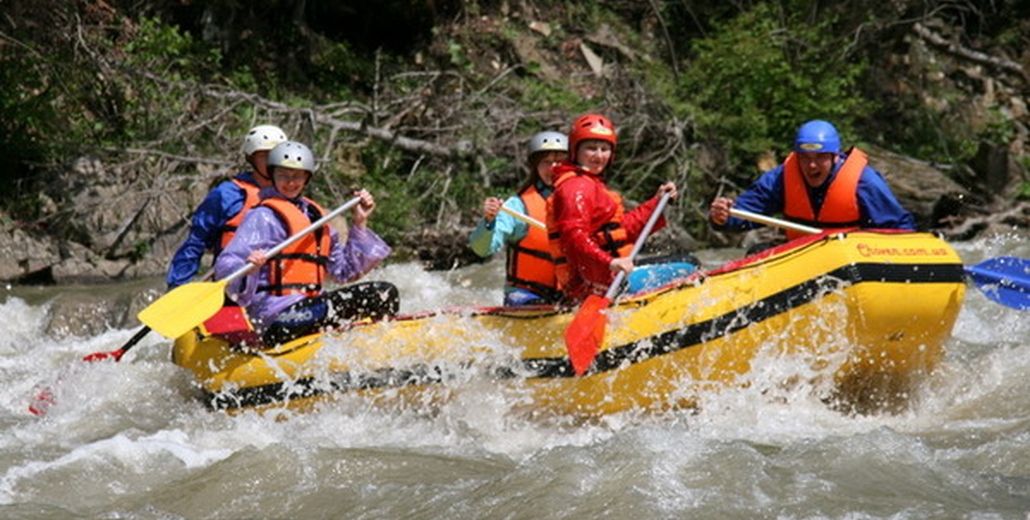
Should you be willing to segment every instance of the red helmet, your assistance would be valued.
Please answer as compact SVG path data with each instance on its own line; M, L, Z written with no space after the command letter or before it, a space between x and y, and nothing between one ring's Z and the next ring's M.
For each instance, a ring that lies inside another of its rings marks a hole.
M569 135L569 149L570 157L574 162L578 146L583 141L592 139L605 141L611 144L614 152L617 140L614 126L608 118L598 114L587 114L576 119L572 125Z

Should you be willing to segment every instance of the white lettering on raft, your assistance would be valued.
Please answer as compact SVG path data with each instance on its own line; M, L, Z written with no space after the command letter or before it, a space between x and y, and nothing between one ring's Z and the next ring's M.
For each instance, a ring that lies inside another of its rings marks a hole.
M909 248L887 247L878 247L863 243L858 243L856 247L859 254L864 257L875 256L947 256L949 253L947 248L940 247L936 248L915 247Z

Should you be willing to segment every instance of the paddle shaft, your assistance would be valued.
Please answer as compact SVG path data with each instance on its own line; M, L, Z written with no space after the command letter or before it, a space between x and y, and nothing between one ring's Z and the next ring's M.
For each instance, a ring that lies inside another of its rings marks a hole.
M788 221L767 216L736 208L731 207L729 211L732 216L746 220L779 228L792 230L804 233L813 234L823 233L823 229L798 224Z
M102 361L112 357L117 362L122 358L124 354L130 350L152 330L150 326L145 325L141 329L128 340L123 346L116 350L108 352L96 352L83 357L82 360L86 362L93 362ZM214 277L214 270L209 270L201 280L206 282Z
M665 192L662 196L638 237L629 256L630 260L635 260L661 215L669 199L669 193ZM626 275L625 271L620 270L605 294L605 298L610 301L618 291Z
M125 353L127 352L152 331L149 326L144 326L125 343L122 347L115 351L109 352L91 354L84 357L82 361L91 362L99 361L109 358L113 358L116 362L120 360Z
M500 208L501 211L536 228L546 231L547 227L544 223L529 216L511 209L502 205Z
M999 257L986 260L974 266L966 266L965 271L975 284L989 299L1018 310L1030 310L1030 279L1027 275L1030 271L1030 261L1013 257ZM736 217L759 223L810 234L820 233L824 230L730 207L730 214Z

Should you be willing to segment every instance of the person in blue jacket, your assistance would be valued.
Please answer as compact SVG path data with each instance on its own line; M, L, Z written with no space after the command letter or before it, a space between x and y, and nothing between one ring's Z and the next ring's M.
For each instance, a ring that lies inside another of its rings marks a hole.
M504 201L496 197L485 198L482 207L483 215L469 238L470 247L479 257L487 258L505 247L507 256L504 292L504 304L510 306L555 303L561 299L561 293L557 290L554 266L550 253L546 227L546 201L553 191L552 166L562 161L568 154L568 139L565 134L554 131L545 131L536 134L530 139L527 158L528 177L515 194ZM526 217L517 219L512 213ZM501 212L502 205L509 212Z
M216 256L229 243L247 210L258 203L258 191L272 185L267 169L268 152L276 145L287 140L287 136L278 126L261 125L251 128L246 134L242 147L243 154L251 170L241 172L231 179L219 184L211 190L193 214L187 237L172 258L166 278L166 283L169 290L191 281L198 272L203 255L209 251Z
M792 152L783 163L761 175L757 181L735 200L724 197L717 198L710 204L709 221L715 230L747 230L761 225L729 215L731 207L771 216L782 213L786 219L804 225L825 229L859 228L916 230L915 219L899 202L879 172L869 166L865 153L855 147L843 152L837 129L827 121L813 120L803 124L798 131ZM788 238L797 238L801 234L795 231L787 231Z
M249 263L259 267L227 284L225 292L232 301L245 308L251 321L262 334L265 345L275 345L291 339L366 318L379 319L396 314L399 306L398 289L391 283L379 281L353 283L328 292L324 285L330 281L341 283L354 282L380 264L392 250L367 224L376 201L366 189L357 191L360 202L354 207L345 242L341 240L337 231L328 225L315 230L270 259L265 253L323 217L327 212L303 193L314 172L314 157L307 145L287 140L269 152L268 165L274 184L260 191L261 202L247 212L234 237L215 261L215 275L222 279Z

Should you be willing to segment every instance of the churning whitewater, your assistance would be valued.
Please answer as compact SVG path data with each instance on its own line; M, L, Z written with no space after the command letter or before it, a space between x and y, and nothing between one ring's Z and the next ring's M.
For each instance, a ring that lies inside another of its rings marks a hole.
M995 303L970 286L944 358L932 375L915 389L901 412L851 416L826 406L810 362L784 355L759 358L744 385L702 395L698 409L652 413L626 412L588 419L539 413L524 390L472 374L449 382L422 403L349 394L321 404L309 413L212 412L199 401L191 375L169 361L170 341L149 334L119 362L82 363L83 355L117 349L139 329L105 326L119 310L66 303L75 291L102 292L106 302L129 302L145 289L158 295L160 280L106 287L7 288L0 302L0 365L5 383L0 421L0 516L7 518L628 518L978 518L1025 519L1030 511L1030 325L1027 314ZM451 272L427 272L412 264L389 265L369 275L400 286L403 313L455 306L499 304L502 262L496 261ZM1027 235L1007 235L954 245L967 265L1001 255L1030 258ZM27 409L42 387L52 389L55 403L39 418ZM740 255L739 250L698 252L707 269ZM826 327L840 325L827 315Z

